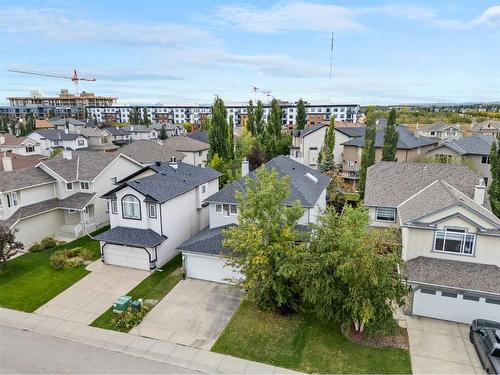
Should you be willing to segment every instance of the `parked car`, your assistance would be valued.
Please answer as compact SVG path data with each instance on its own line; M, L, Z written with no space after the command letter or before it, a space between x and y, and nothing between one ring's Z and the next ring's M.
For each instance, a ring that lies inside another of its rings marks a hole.
M473 344L477 352L482 365L488 374L500 374L500 323L492 321L480 319L472 321L469 334L470 340Z

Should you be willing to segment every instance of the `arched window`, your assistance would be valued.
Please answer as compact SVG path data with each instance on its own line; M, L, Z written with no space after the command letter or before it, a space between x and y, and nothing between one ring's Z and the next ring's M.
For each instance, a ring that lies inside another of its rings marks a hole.
M141 214L140 203L138 199L134 196L132 195L128 195L122 198L122 214L123 218L128 219L142 220L141 219Z

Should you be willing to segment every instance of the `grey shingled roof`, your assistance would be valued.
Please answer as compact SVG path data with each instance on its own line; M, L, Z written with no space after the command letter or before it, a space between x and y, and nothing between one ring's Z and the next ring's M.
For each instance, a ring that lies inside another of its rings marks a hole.
M93 237L94 239L114 244L123 245L143 247L154 247L165 241L168 238L150 229L143 229L124 227L118 226L97 235Z
M447 260L419 256L406 262L404 273L410 282L428 284L447 287L455 289L482 292L496 294L500 294L500 268L494 265L481 264L477 263Z
M177 151L184 151L193 152L207 150L210 148L209 144L186 136L179 136L175 137L169 138L163 141L166 147L173 149Z
M161 163L161 165L152 165L146 168L154 170L156 174L136 179L132 178L122 183L116 188L105 194L103 198L111 198L115 196L116 191L120 190L128 186L146 196L147 198L157 202L162 203L174 198L203 184L218 178L221 174L217 171L209 167L203 168L190 165L185 163L179 162L176 169L169 165L169 163Z
M188 137L208 144L209 143L208 138L208 132L198 131L196 132L188 133L186 136Z
M460 130L457 126L450 124L447 123L443 121L437 121L437 122L430 124L423 124L419 126L419 129L429 131L441 131L446 129L450 127Z
M444 147L456 152L459 156L468 155L489 155L492 143L494 142L494 138L490 136L480 135L474 135L462 138L458 140L450 141L446 141L442 144L433 150L435 150Z
M365 205L370 206L396 207L404 201L420 191L435 181L439 179L448 183L470 198L474 197L474 190L479 180L480 176L473 172L466 165L450 164L444 164L393 162L382 162L372 166L368 169L365 193Z
M117 127L106 127L101 129L104 130L114 136L123 135L130 135L130 132L126 130L122 127L123 128Z
M298 199L303 207L314 207L324 189L329 185L330 178L323 174L285 156L281 155L271 160L265 164L266 168L271 170L275 167L280 177L289 176L290 180L290 196L283 204L291 204ZM236 191L244 192L245 188L245 180L242 178L227 186L205 200L205 202L220 203L230 203L237 204L235 196ZM305 175L309 173L318 179L317 184ZM255 180L256 174L254 170L248 175Z
M348 136L353 138L356 137L364 136L366 129L366 127L362 126L359 126L355 127L337 127L334 129Z
M485 120L485 121L477 123L472 127L471 131L474 132L488 131L492 130L496 130L500 131L500 121L490 120Z
M317 124L312 126L311 126L304 129L293 130L292 134L293 134L294 137L304 137L316 131L325 127L327 127L327 125L323 124Z
M65 126L67 122L68 123L71 124L75 126L85 126L85 122L83 122L77 119L71 118L59 118L57 119L49 119L49 123L50 123L54 126Z
M134 125L129 125L121 128L124 130L133 133L148 133L154 130L156 130L155 129L151 127L151 128L146 127L145 125L133 124ZM133 131L132 129L133 127Z
M89 151L72 151L72 159L70 160L64 159L60 153L56 158L40 163L53 171L67 181L73 181L77 180L84 181L93 181L118 155L114 153L97 152Z
M80 210L84 209L93 198L97 194L93 193L90 193L78 192L74 194L63 199L59 200L58 206L59 208L68 209Z
M394 128L398 131L399 137L397 147L399 149L403 149L407 150L434 144L438 144L439 140L437 138L425 137L417 137L412 133L403 125L399 125ZM364 133L360 136L352 139L348 141L343 143L344 146L348 146L363 147L364 145L365 137ZM381 148L383 144L383 140L385 132L385 128L376 131L375 146L377 148Z
M119 151L119 153L126 155L137 161L144 163L153 163L157 161L169 161L176 157L176 161L181 161L185 156L184 154L159 143L155 140L137 140L122 147Z
M53 141L70 141L75 140L78 138L82 138L83 136L79 134L67 133L62 129L54 129L48 128L50 129L38 129L33 132L38 134L45 138L50 140Z
M56 180L47 173L40 169L36 167L29 167L31 168L18 169L18 170L3 172L0 173L0 191L4 192L21 189L32 186L37 185L53 182Z
M183 243L177 247L178 250L183 251L213 255L226 254L231 250L222 246L223 242L223 238L222 231L227 228L235 225L233 224L210 229L207 227L202 231L196 234L188 240Z

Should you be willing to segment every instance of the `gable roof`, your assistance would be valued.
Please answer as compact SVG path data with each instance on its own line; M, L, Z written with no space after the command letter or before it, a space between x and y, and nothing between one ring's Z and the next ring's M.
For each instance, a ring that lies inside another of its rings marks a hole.
M163 141L166 147L173 149L177 151L184 151L193 152L207 150L210 148L209 144L183 135L175 137L169 138Z
M156 130L152 127L148 127L144 125L137 124L133 124L131 125L125 126L120 129L133 133L150 133L151 131Z
M31 186L54 182L55 180L54 178L44 171L36 167L27 168L4 172L0 172L0 192L6 192L26 188Z
M458 130L461 131L456 125L445 123L447 122L442 121L438 121L430 124L424 124L420 125L418 130L433 131L442 131L450 127Z
M103 135L104 131L96 127L84 127L80 130L80 134L88 138L89 137L100 137Z
M51 128L47 129L38 129L36 130L31 134L36 133L47 139L51 141L70 141L75 140L78 138L83 138L83 136L79 134L67 133L62 129L54 129Z
M112 135L114 136L123 135L128 135L131 133L122 127L104 127L106 128L102 128L102 130L106 131Z
M197 131L197 132L188 133L186 136L192 139L199 140L197 141L203 142L208 144L209 143L208 136L208 132L201 131Z
M36 129L53 128L53 126L48 120L44 119L36 119L35 122L35 127Z
M0 146L18 146L22 144L24 142L28 140L33 143L39 144L37 142L24 136L17 136L6 133L0 135L5 140L3 144L0 144Z
M366 130L366 126L358 126L354 127L335 127L335 130L340 132L348 136L353 138L356 137L364 136Z
M486 131L493 130L500 131L500 121L488 120L484 120L486 121L479 122L475 124L474 125L471 130L473 132L479 132L482 130L488 130Z
M83 122L74 118L56 118L58 119L53 118L55 119L50 119L48 120L50 124L51 124L54 126L64 126L67 124L65 123L71 124L75 126L84 126L85 124L85 122Z
M208 167L205 168L197 167L185 163L179 162L176 169L168 163L155 164L144 168L141 171L148 169L154 170L156 174L136 179L133 178L134 174L130 176L130 179L122 182L118 187L103 195L103 198L109 199L116 197L116 192L126 187L130 187L143 195L148 199L159 203L163 203L195 188L203 184L218 178L222 175L217 171Z
M330 177L323 174L285 156L280 155L266 163L265 166L269 171L275 168L280 177L288 176L290 179L290 196L283 204L292 204L298 199L303 207L314 207L320 196L330 183ZM205 200L205 202L216 203L227 203L238 204L235 195L237 191L244 193L246 188L244 177L226 186L210 197ZM254 180L256 177L256 171L252 171L248 176ZM305 174L309 174L318 179L316 183Z
M403 125L396 125L395 128L399 135L397 146L398 149L402 149L406 150L413 149L425 146L434 144L438 144L439 140L437 138L425 137L417 137L412 133ZM365 142L365 133L348 141L343 143L344 146L348 146L363 147ZM377 130L375 140L375 147L380 149L383 145L383 141L385 132L385 128Z
M327 127L327 125L323 124L315 124L317 125L310 126L303 129L297 129L293 130L292 135L295 137L300 137L302 138L316 131L325 127Z
M465 155L489 155L491 147L494 141L494 137L477 134L457 140L450 141L446 141L434 149L435 150L444 147L449 149L455 152L460 156Z
M40 163L40 161L47 159L47 157L42 155L21 155L9 152L8 153L4 152L0 152L0 157L8 156L11 160L12 166L12 170L17 170L25 168L34 167ZM0 171L4 173L4 166L2 161L0 159Z
M229 252L229 249L223 246L223 230L236 225L234 224L213 228L208 227L196 234L186 241L177 247L177 249L183 251L213 255L225 254Z
M182 153L167 147L155 140L137 140L122 147L118 152L128 156L137 161L144 163L153 163L157 161L167 162L172 160L174 158L178 161L180 161L186 156Z

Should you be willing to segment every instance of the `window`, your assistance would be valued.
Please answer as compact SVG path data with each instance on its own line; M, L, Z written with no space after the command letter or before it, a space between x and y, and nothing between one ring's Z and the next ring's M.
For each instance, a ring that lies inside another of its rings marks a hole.
M80 139L78 139L77 142L78 146L84 146L85 144L84 140Z
M435 161L439 163L452 163L452 155L435 154Z
M481 156L481 164L490 164L490 156L488 155L485 155Z
M134 196L130 195L126 195L122 200L122 214L123 218L128 219L141 220L140 204L139 200Z
M148 212L149 218L153 218L156 219L157 217L157 208L155 204L149 204L148 207Z
M497 299L487 298L486 297L485 302L491 304L495 304L500 305L500 299Z
M203 151L199 151L198 154L200 156L202 156Z
M453 253L457 254L472 255L474 250L475 236L474 234L467 234L464 229L459 229L447 228L443 231L444 230L440 230L436 231L435 235L434 246L434 251L439 251Z
M73 184L71 181L70 183L66 183L66 190L69 191L73 190Z
M115 200L111 200L110 205L111 203L111 211L113 214L117 214L118 210L117 209L117 201Z
M201 192L202 194L206 193L206 185L205 184L201 186Z
M221 204L217 204L216 207L216 212L222 212L222 206Z
M34 152L35 151L35 147L31 145L25 147L25 151L28 153Z
M420 292L424 294L436 295L436 291L432 289L426 289L422 288L421 290L420 288Z
M396 213L396 209L395 208L391 208L377 207L376 210L376 220L378 221L395 222Z
M223 215L225 216L229 216L230 214L230 205L228 204L223 204Z
M90 182L80 182L80 189L83 190L90 190L89 183Z
M435 134L435 131L431 131L430 134L432 136L436 135Z
M18 206L18 199L17 192L12 192L8 194L7 195L7 201L8 207Z
M444 291L440 294L444 297L455 298L457 298L457 294L456 293L446 292Z
M230 213L233 214L237 214L237 205L231 205L230 208Z
M477 296L464 294L463 296L463 300L466 300L478 302L481 299Z

